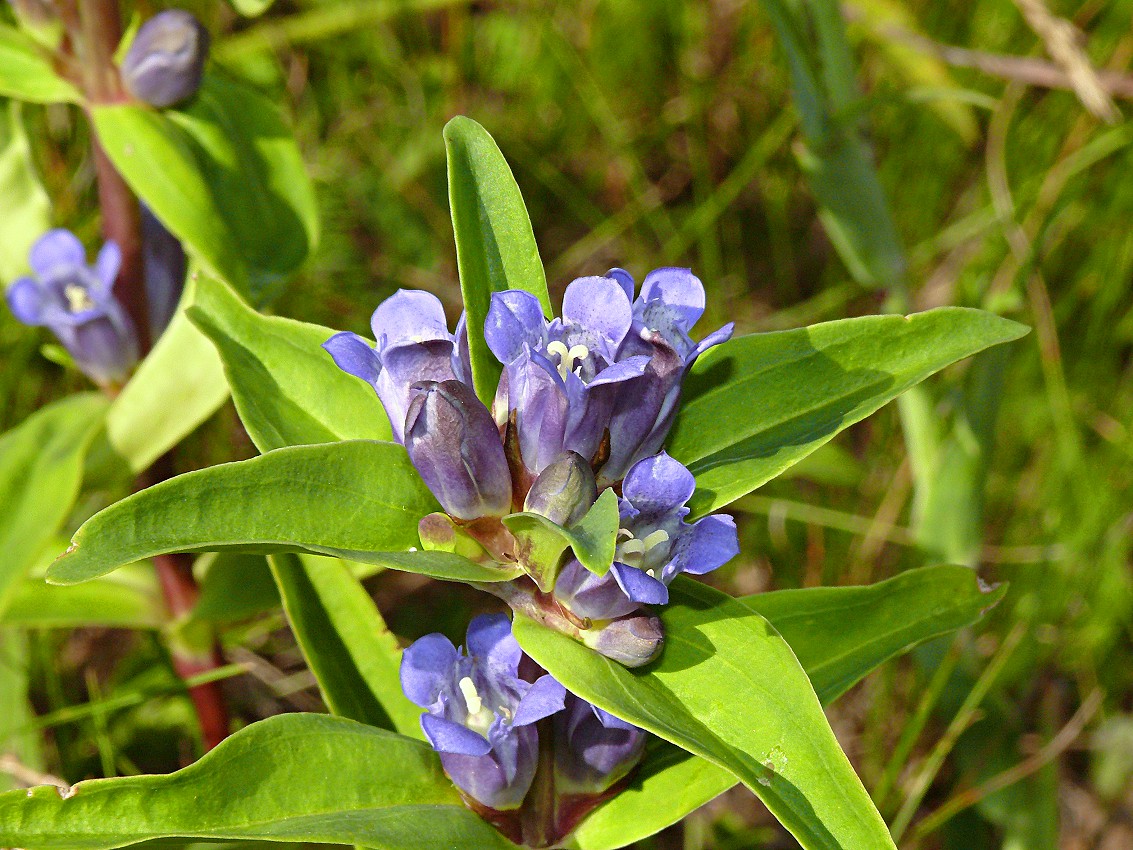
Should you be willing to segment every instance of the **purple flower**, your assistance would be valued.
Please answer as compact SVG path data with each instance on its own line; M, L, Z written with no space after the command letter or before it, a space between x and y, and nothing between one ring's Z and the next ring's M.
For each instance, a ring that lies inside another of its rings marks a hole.
M485 326L486 343L505 368L498 399L506 399L508 411L516 414L520 450L524 465L535 475L566 451L574 451L588 461L597 453L614 406L616 390L643 373L650 359L644 355L618 356L633 323L632 305L621 284L609 277L583 277L572 282L564 293L562 318L546 322L537 298L517 289L493 294Z
M710 515L690 524L683 521L689 510L685 505L695 489L694 477L683 465L666 454L662 453L636 463L624 480L619 506L621 520L614 563L606 575L598 577L573 559L561 571L555 586L555 596L579 616L601 621L623 616L635 610L641 603L663 604L668 602L668 584L681 572L699 575L714 570L739 553L735 522L729 515Z
M7 301L16 318L24 324L49 327L71 355L80 369L100 385L112 385L124 382L138 357L138 347L134 325L111 293L121 262L121 252L115 242L107 242L100 251L94 269L87 266L85 249L76 236L64 228L46 232L30 250L29 263L35 276L18 279L7 291Z
M589 464L578 453L568 452L544 468L533 483L525 499L524 510L542 515L562 527L571 526L581 520L597 498L595 476Z
M632 306L632 326L617 354L622 360L642 355L649 358L645 372L617 396L609 421L611 444L610 456L601 471L600 479L607 482L619 481L633 464L660 451L674 421L680 397L681 383L689 368L705 350L730 338L734 328L731 322L696 344L688 334L705 310L705 295L702 283L689 269L668 267L654 270L645 277L637 299ZM607 272L607 278L617 281L628 299L632 298L634 282L628 272L616 268Z
M441 302L433 294L416 290L400 290L379 305L372 316L371 325L377 344L376 349L360 336L346 331L335 335L322 345L342 370L372 384L389 418L394 438L398 443L403 443L405 421L409 406L416 393L412 388L413 384L423 381L459 380L471 386L468 344L462 315L455 334L449 332Z
M532 724L564 708L565 689L548 674L530 683L519 678L518 670L522 654L505 614L474 617L468 628L466 655L439 633L424 636L406 649L401 662L401 683L407 698L427 711L421 718L421 726L451 779L465 794L490 809L503 810L518 808L532 783L538 760L538 733Z
M410 404L405 421L404 442L412 462L426 484L450 516L467 520L488 516L502 516L510 511L512 498L511 476L497 427L490 414L469 386L455 379L441 382L425 381L413 385L416 396Z
M135 98L158 108L165 108L186 100L196 94L201 85L204 65L208 56L210 40L208 32L191 13L180 9L169 9L158 13L140 27L122 62L121 73L125 86Z
M186 271L186 257L181 243L156 217L146 205L141 204L141 221L143 264L151 337L156 340L168 325L174 314L182 293Z
M626 775L640 760L646 741L646 733L641 729L608 713L575 695L567 693L564 710L554 716L555 741L556 788L560 793L583 794L597 794L603 792Z

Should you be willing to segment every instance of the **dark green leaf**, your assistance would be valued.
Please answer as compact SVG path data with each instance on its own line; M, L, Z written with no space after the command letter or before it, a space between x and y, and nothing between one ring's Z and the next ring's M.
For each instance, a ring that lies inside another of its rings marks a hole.
M47 542L53 537L69 514L79 492L87 448L107 409L106 398L96 393L86 393L66 398L41 409L15 428L0 437L0 595L0 615Z
M478 395L485 404L491 404L502 367L488 349L483 337L483 330L492 292L513 289L526 290L539 298L546 316L552 316L545 275L525 205L510 168L495 142L483 127L469 118L458 116L448 122L444 129L448 165L449 197L456 244L460 283L466 311L473 381Z
M1018 338L1027 332L1025 326L981 311L948 307L908 316L874 316L829 322L801 329L743 336L711 349L699 359L686 382L685 395L667 450L695 474L698 488L691 502L695 514L707 513L762 485L833 437L839 431L860 420L934 372L990 346Z
M969 625L1002 597L1004 589L990 591L981 585L975 573L963 567L941 566L913 570L886 581L865 587L813 588L772 592L745 597L740 601L764 615L790 645L808 675L821 702L826 706L882 663L924 641ZM571 840L571 846L583 850L611 850L660 831L737 783L734 774L665 742L651 748L629 787L587 818ZM658 798L668 801L665 807L656 806Z
M388 630L373 600L343 562L337 559L286 554L269 556L269 561L297 642L318 682L326 704L334 714L415 737L422 738L419 722L421 711L402 694L399 675L400 650L394 637Z
M261 721L232 736L195 764L168 776L142 776L81 782L62 794L52 786L0 795L0 845L37 850L107 850L155 838L248 839L364 845L375 850L508 850L513 846L464 806L432 750L426 744L340 718L306 714L287 714Z
M196 297L186 311L190 319L211 339L220 354L236 407L247 432L261 452L287 446L355 439L390 440L390 425L375 392L368 384L340 370L321 345L335 333L330 329L289 319L264 316L249 308L223 282L203 277L197 283Z
M350 441L285 448L245 461L220 465L182 475L130 496L95 515L77 530L70 549L47 572L54 583L72 584L102 575L124 564L163 553L209 551L280 552L285 551L324 554L460 581L495 581L513 577L516 572L481 566L452 553L411 551L419 544L417 522L439 507L412 466L403 447L385 442Z
M671 604L662 611L667 643L659 661L633 671L594 653L575 640L519 617L514 630L524 650L575 694L731 772L757 794L806 850L893 847L887 828L832 733L809 681L788 645L765 619L750 607L704 585L681 578L670 589Z
M203 570L203 577L199 578L200 595L192 613L194 619L211 622L229 622L248 618L280 607L281 599L265 555L231 552L203 554L194 567L194 573L199 575L198 569Z
M24 101L40 103L72 102L77 104L83 100L79 91L56 73L47 55L32 39L16 28L0 23L0 95Z
M51 204L35 169L27 133L22 120L22 109L19 103L14 102L0 105L0 194L4 199L4 213L0 218L0 283L10 283L28 271L28 253L34 242L51 226Z

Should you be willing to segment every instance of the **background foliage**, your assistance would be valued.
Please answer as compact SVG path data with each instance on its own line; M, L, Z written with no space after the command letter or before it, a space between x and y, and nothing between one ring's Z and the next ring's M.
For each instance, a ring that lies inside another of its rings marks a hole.
M215 37L214 61L288 107L315 187L322 228L315 254L273 307L279 315L364 333L372 307L399 286L430 289L454 312L460 299L448 212L443 125L455 113L471 115L489 130L510 162L526 201L555 304L571 278L620 265L639 275L657 265L690 265L710 290L705 328L734 318L741 332L782 329L897 307L980 306L1033 325L1037 332L949 371L900 407L889 405L804 463L737 503L743 555L710 579L730 593L872 582L941 559L976 566L985 580L1011 582L1002 605L980 626L884 667L830 709L835 731L885 817L904 831L901 847L1116 847L1130 844L1132 539L1133 535L1133 191L1129 124L1096 121L1072 94L942 62L932 45L1043 59L1043 47L1011 0L855 0L845 5L856 72L839 75L836 50L818 67L799 69L783 21L795 2L592 0L575 4L441 0L278 2L261 18L243 21L222 4L194 4ZM88 629L30 633L32 691L49 746L39 766L67 778L174 769L194 746L190 714L159 644L145 633ZM229 660L252 671L224 684L242 721L320 703L280 616L245 620L246 611L220 613ZM98 222L84 124L74 110L55 106L22 111L55 215L93 242ZM0 313L0 428L10 428L43 403L83 387L82 381L39 355L40 339ZM476 598L408 576L382 573L366 582L394 631L410 637L439 628L458 639ZM735 792L641 847L788 847L781 829L747 795ZM1129 2L1050 4L1086 31L1088 56L1100 67L1122 72L1133 53ZM182 446L176 462L183 471L255 454L229 403ZM839 195L869 179L856 129L860 121L873 147L882 193ZM810 27L793 35L820 41L831 3L814 2Z

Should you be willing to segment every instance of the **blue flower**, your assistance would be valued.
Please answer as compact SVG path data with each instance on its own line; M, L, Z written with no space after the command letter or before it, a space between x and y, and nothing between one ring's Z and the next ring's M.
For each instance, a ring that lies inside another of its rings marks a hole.
M505 615L482 615L474 618L467 629L466 652L460 651L440 633L429 634L407 647L401 662L401 683L407 698L427 711L421 718L422 728L451 779L467 796L492 810L517 809L529 790L538 762L538 734L533 723L563 709L566 691L548 674L529 684L517 675L522 653L511 631L511 623Z
M618 357L626 359L641 355L649 358L642 375L618 395L609 420L611 452L600 473L600 481L613 482L621 479L633 464L660 451L674 421L678 407L682 381L696 359L709 348L730 339L735 325L729 323L696 343L690 337L691 330L704 312L705 296L703 285L690 269L665 267L650 272L643 281L638 298L633 302L631 331L625 338ZM627 271L614 268L606 276L618 282L629 300L633 297L634 281Z
M556 791L561 794L599 794L624 777L638 762L644 750L646 739L645 731L595 706L579 697L567 693L564 710L554 716L555 741Z
M35 276L18 279L7 291L7 299L14 316L24 324L49 327L70 354L79 368L101 386L123 384L138 357L138 347L135 329L127 314L113 296L112 290L121 262L121 253L115 242L107 242L100 251L94 269L87 266L85 249L76 236L63 228L46 232L30 250L29 263Z
M571 282L563 297L562 318L546 321L536 297L527 292L511 290L493 294L484 329L487 346L505 367L496 403L515 413L521 457L529 473L535 475L566 451L572 451L590 461L598 451L619 391L643 373L650 359L644 355L618 356L634 321L630 299L616 280L606 277L584 277Z
M662 453L636 463L623 481L622 497L619 501L620 525L614 562L606 575L598 576L585 569L577 560L570 560L560 573L555 586L555 596L577 616L603 621L629 614L642 603L663 604L668 603L668 584L681 572L699 575L714 570L739 553L735 521L729 515L710 515L690 524L683 520L690 510L684 506L695 490L694 477L683 465L666 454Z
M158 108L165 108L186 100L196 94L201 85L204 66L208 56L210 40L208 32L191 13L180 9L166 9L147 20L139 29L122 62L121 75L125 86L135 98Z
M372 316L371 325L377 343L376 349L360 336L346 331L335 335L322 345L342 370L372 384L389 418L394 439L403 443L406 417L410 404L417 393L412 387L417 382L459 380L471 386L468 344L462 314L455 334L449 332L442 304L433 294L417 290L400 290L379 305Z

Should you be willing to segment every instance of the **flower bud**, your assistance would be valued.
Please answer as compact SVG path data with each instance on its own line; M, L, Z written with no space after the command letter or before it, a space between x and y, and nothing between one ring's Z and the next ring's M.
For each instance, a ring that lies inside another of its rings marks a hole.
M154 215L146 205L141 204L141 219L143 263L151 337L155 341L168 325L176 310L183 289L187 266L186 255L180 242Z
M540 473L529 491L524 504L524 510L542 515L558 525L565 527L573 525L583 517L597 498L596 479L590 465L576 452L567 452Z
M646 742L646 733L641 729L602 710L575 695L567 693L564 710L554 715L556 779L556 788L560 793L579 794L600 794L626 775L639 761Z
M200 88L204 65L208 55L210 38L208 32L191 13L178 9L170 9L159 13L141 26L125 57L121 68L122 78L126 87L135 98L158 108L168 107L192 97Z
M405 444L412 462L426 484L448 514L456 518L470 520L485 516L502 516L510 511L512 490L510 473L498 431L491 415L469 386L459 381L448 380L443 382L423 381L413 386L419 392L410 404L405 421Z
M664 639L663 625L657 616L645 614L636 614L611 621L579 633L583 643L601 654L628 667L638 667L649 663L658 657L663 647Z

